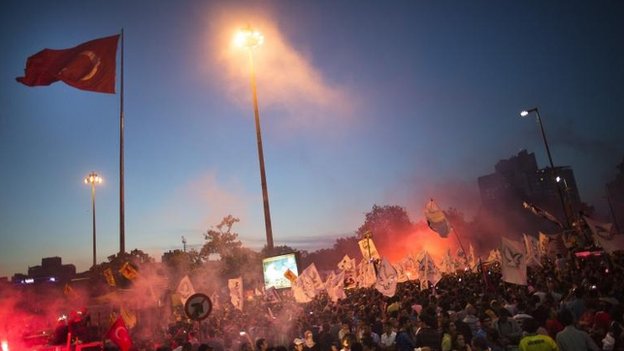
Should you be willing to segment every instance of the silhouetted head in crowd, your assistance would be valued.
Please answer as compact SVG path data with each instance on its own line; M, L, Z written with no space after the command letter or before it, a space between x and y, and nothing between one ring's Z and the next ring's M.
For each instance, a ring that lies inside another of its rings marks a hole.
M557 318L564 326L572 325L574 322L574 318L572 314L568 309L564 308L558 313Z
M523 321L522 326L523 330L527 333L532 334L536 333L538 328L539 328L539 324L536 319L530 318L528 318Z

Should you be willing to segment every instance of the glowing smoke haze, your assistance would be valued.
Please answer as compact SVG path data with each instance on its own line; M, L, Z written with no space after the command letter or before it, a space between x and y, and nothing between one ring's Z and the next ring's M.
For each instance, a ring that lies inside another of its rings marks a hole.
M350 122L354 113L354 95L345 88L333 83L297 48L284 37L269 15L262 17L247 11L230 8L223 8L219 16L212 11L206 35L206 46L204 50L204 73L212 79L216 77L225 89L228 97L244 110L253 113L251 102L249 55L247 50L234 45L233 38L237 31L248 26L261 32L265 39L261 46L253 50L253 58L255 69L261 119L280 119L273 125L289 134L314 129L326 133L339 131Z

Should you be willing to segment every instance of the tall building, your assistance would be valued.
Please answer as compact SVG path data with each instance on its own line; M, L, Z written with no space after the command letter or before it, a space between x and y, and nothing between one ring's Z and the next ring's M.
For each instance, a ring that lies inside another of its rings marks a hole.
M606 184L607 190L607 201L608 199L612 220L617 229L620 233L624 231L624 157L622 161L616 168L618 169L615 179Z
M492 215L505 217L520 211L529 212L522 208L522 203L527 202L544 209L554 215L565 225L567 220L571 221L576 218L581 207L581 202L573 171L570 167L539 168L534 154L523 150L516 155L508 159L498 161L495 167L495 172L478 178L478 182L483 209Z

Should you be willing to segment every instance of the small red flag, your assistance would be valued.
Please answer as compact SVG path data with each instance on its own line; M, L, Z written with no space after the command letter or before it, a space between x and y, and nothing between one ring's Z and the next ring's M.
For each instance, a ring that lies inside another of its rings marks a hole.
M29 86L46 86L60 80L78 89L106 93L115 93L116 59L116 54L119 35L112 36L89 41L72 48L59 50L45 49L31 56L27 60L24 77L19 77L15 80Z
M132 342L130 338L128 330L121 316L119 316L116 321L112 324L110 328L106 334L106 337L112 341L123 351L129 351L132 347Z

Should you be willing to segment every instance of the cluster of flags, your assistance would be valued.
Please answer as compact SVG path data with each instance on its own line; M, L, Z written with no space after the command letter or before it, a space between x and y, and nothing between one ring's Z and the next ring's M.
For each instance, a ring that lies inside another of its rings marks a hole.
M360 287L373 287L384 295L390 297L395 295L397 284L410 280L420 280L422 289L429 289L429 283L435 285L442 277L442 273L451 273L461 266L460 260L452 257L449 250L439 266L428 251L424 250L417 254L410 254L394 265L385 257L381 256L378 260L371 254L371 259L364 258L358 263L346 254L337 264L338 271L331 270L323 282L314 264L307 267L299 276L291 277L293 284L292 288L293 296L298 303L307 303L323 291L325 291L333 302L345 297L345 289ZM365 238L367 245L360 245L361 250L367 253L375 247L372 239ZM475 262L472 269L476 267L475 257L471 257L469 262ZM293 273L288 271L283 274L288 277Z

